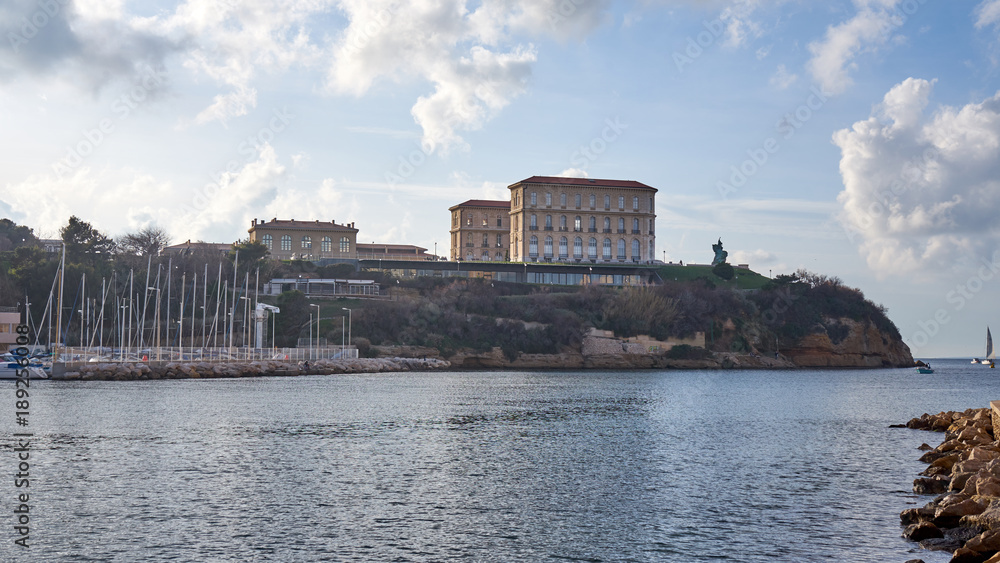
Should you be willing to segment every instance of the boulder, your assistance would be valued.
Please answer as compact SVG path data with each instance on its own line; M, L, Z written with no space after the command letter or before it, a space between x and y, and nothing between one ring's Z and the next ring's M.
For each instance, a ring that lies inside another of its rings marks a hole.
M930 522L920 522L906 527L902 535L909 540L918 542L926 539L935 538L941 538L945 535L937 526Z
M949 489L949 480L945 478L930 477L932 478L919 478L914 480L913 485L913 492L917 494L930 495L936 495L945 492Z
M940 527L951 528L956 527L963 517L974 516L983 513L987 505L985 502L974 499L969 499L939 507L932 522Z
M978 552L989 552L990 556L1000 550L1000 530L988 530L978 535L966 542L965 548Z
M964 547L960 547L954 552L952 557L949 561L949 563L983 563L989 556Z

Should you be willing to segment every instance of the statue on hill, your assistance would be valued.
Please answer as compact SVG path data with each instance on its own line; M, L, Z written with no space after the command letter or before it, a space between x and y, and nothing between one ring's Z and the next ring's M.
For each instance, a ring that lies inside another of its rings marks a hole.
M726 262L728 256L728 252L723 249L723 245L720 238L717 244L713 244L712 248L715 254L714 258L711 264L713 266Z

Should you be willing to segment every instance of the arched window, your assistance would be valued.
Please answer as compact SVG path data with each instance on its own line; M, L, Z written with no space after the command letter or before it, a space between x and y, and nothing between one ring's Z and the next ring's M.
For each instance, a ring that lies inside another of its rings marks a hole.
M560 230L562 231L566 231L567 229L567 218L565 215L561 215L563 216L560 216Z
M632 258L637 261L641 260L640 249L641 248L640 243L638 239L633 239L631 246Z
M611 199L610 195L605 195L604 198L604 206L606 210L610 209L611 203Z
M301 240L301 248L304 249L311 249L312 247L312 241L310 236L303 236Z
M580 237L575 237L574 242L574 258L581 259L583 255L583 251L582 240Z
M533 258L538 256L538 240L537 236L532 235L529 241L529 256Z
M332 252L332 238L328 236L324 236L321 241L321 252Z
M592 232L596 232L596 217L592 216L591 216L589 220L589 231Z
M474 254L472 250L469 250L466 256L466 260L469 261L474 261Z
M347 237L341 237L339 244L339 249L341 254L345 254L350 253L350 239Z
M280 238L281 244L281 251L291 251L291 235L282 235L281 240Z
M272 235L268 234L264 234L262 238L262 242L266 247L269 251L272 250L273 243L273 239Z
M503 261L503 253L499 252L497 252L495 256L495 261L499 262L502 261Z
M594 194L590 194L589 199L589 203L591 208L594 208L596 205L596 195Z
M483 251L482 254L482 261L490 261L490 256L488 251Z
M574 220L574 231L579 233L582 229L582 221L580 216L576 216Z
M603 242L603 247L602 257L606 260L610 260L612 256L612 243L610 238L605 238Z
M575 197L575 206L578 210L581 207L582 203L582 198L581 194L576 194Z
M640 234L639 219L637 218L633 218L632 225L632 229L633 233L631 234Z
M604 232L606 233L611 232L611 222L610 218L606 217L604 219Z
M591 259L597 259L597 241L595 237L590 237L588 243L588 257Z
M561 237L559 243L559 258L564 259L568 258L568 241L566 237Z
M546 215L545 218L545 230L552 230L552 216L550 215Z
M544 256L547 258L551 258L553 255L553 240L551 236L546 236L544 243Z
M619 239L617 246L617 258L623 261L626 257L626 241L623 239Z
M619 218L618 221L618 232L620 233L624 233L625 231L625 219L623 218Z
M623 210L625 206L625 197L623 196L619 196L618 201L618 206L619 210Z

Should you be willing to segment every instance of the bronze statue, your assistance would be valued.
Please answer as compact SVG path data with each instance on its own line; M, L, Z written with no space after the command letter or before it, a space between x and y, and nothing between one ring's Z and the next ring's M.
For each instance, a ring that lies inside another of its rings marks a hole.
M711 246L715 254L714 258L711 264L713 266L726 262L728 256L728 252L723 249L723 245L719 237L718 243Z

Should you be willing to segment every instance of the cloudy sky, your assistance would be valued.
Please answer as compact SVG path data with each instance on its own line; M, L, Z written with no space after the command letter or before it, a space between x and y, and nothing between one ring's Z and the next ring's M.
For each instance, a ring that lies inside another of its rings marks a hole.
M732 258L766 274L806 269L839 277L886 307L918 357L982 355L988 322L1000 333L1000 227L1000 0L741 0L737 1L445 0L5 0L0 8L0 114L6 135L0 141L0 214L52 237L73 213L113 236L155 223L174 239L228 242L244 237L252 217L356 221L360 240L417 244L447 255L448 207L470 198L507 199L507 185L533 175L568 175L637 180L658 188L658 257L702 264L712 259L711 244L721 237Z

